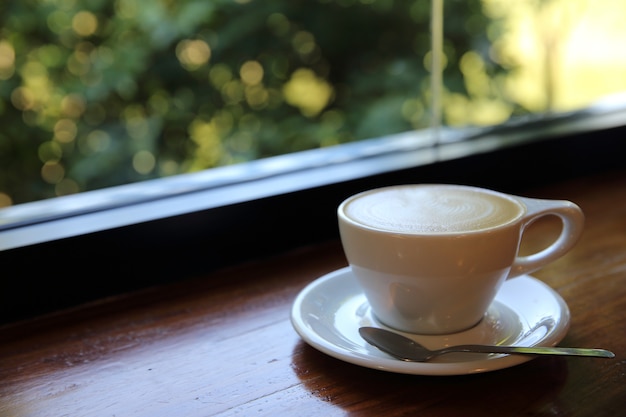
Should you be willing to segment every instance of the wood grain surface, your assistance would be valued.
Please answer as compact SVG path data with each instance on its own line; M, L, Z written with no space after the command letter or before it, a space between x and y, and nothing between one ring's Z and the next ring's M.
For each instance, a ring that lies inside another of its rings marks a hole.
M526 196L568 199L579 204L587 216L584 234L574 249L563 258L533 275L558 290L571 309L571 328L560 346L603 347L617 353L614 359L542 357L512 368L477 375L436 377L400 375L362 368L325 355L304 343L293 329L288 318L294 298L305 285L324 274L347 265L338 241L293 250L277 257L260 260L182 282L103 300L46 316L0 327L0 416L306 416L511 416L621 416L626 410L626 170L582 178L526 190ZM524 243L525 251L546 244L555 228L551 221L537 223Z

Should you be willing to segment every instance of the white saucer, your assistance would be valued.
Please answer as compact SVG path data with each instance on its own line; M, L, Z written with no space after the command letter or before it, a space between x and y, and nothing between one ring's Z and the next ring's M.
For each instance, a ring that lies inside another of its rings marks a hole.
M298 334L311 346L331 356L350 363L370 368L397 373L427 375L458 375L491 371L513 366L531 360L533 356L490 354L450 353L424 363L405 362L395 359L370 345L358 333L358 327L369 326L388 328L375 318L349 267L328 274L312 282L299 293L292 307L291 321ZM466 331L445 335L418 335L399 332L432 349L466 343L527 346L553 346L562 340L569 328L570 316L568 307L559 294L542 282L527 275L506 281L482 321L474 327Z

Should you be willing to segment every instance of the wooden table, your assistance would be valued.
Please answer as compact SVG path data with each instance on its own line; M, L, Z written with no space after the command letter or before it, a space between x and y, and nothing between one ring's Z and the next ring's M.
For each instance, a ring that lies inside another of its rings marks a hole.
M230 268L197 279L117 297L29 321L0 327L0 416L207 416L211 415L326 416L340 415L387 416L411 415L430 416L626 416L626 170L562 182L525 191L528 196L568 199L579 203L587 217L585 232L574 250L560 260L533 275L557 289L571 309L571 328L560 345L602 347L615 351L615 359L541 357L521 365L495 372L461 376L421 376L401 375L363 368L330 357L305 344L291 327L289 316L293 299L306 284L324 274L347 265L338 241L294 250L280 256ZM554 227L548 222L537 225L525 246L541 245Z

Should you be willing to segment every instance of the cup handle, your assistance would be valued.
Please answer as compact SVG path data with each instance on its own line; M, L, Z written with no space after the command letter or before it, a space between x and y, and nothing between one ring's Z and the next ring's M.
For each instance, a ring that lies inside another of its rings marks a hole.
M559 258L573 248L582 233L584 224L584 215L580 207L571 202L563 200L553 200L535 199L523 197L517 197L527 208L522 227L522 234L529 225L538 219L545 216L552 215L556 216L561 219L562 227L560 235L554 242L544 249L531 255L523 256L517 256L507 278L511 278L530 273Z

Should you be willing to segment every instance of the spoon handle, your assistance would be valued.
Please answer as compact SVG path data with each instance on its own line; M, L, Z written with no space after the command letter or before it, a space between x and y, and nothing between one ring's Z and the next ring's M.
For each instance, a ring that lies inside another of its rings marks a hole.
M460 345L442 349L438 353L451 352L465 352L488 353L519 354L541 355L545 354L552 355L581 356L612 358L615 356L612 352L602 349L580 348L548 347L524 347L502 346L467 345Z

